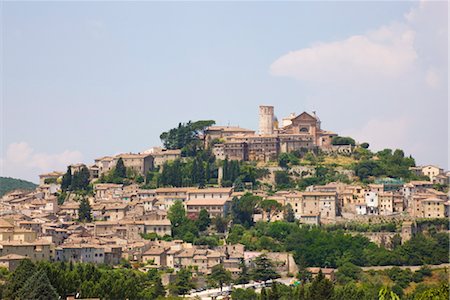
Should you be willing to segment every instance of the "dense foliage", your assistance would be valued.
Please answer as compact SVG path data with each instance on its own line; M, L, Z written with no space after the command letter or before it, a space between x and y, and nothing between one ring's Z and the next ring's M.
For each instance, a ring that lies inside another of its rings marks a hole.
M260 293L256 293L253 289L234 289L231 294L231 300L330 300L398 300L402 299L407 300L447 300L449 297L449 287L445 277L436 284L420 284L411 292L406 295L403 294L403 289L397 289L398 285L388 286L377 278L366 278L359 282L351 281L345 284L341 284L328 280L320 271L317 276L308 283L288 286L277 283L272 284L271 288L262 288Z
M73 173L73 175L70 165L67 170L62 179L61 188L63 192L70 191L87 191L91 189L90 182L90 172L86 166L82 166L80 170Z
M37 185L31 182L19 179L12 178L8 177L0 177L0 197L7 193L11 191L20 189L21 190L34 190L37 186Z
M237 189L241 189L244 187L239 187L240 183L251 183L254 187L258 184L257 180L263 178L269 174L268 170L264 168L258 168L254 162L243 162L232 160L225 159L223 162L223 171L222 186L227 187L233 186Z
M240 224L247 228L251 227L254 223L253 218L255 207L260 201L261 203L262 198L258 196L255 196L249 193L247 193L240 197L234 197L232 201L231 211L232 219L234 224Z
M386 177L408 179L415 178L409 168L415 165L415 160L411 157L405 157L404 152L398 149L394 151L390 149L385 149L378 152L375 155L377 159L364 159L357 163L354 167L355 174L362 180L366 180L370 177Z
M217 183L217 175L218 169L215 163L215 156L208 150L198 150L195 156L188 159L181 160L179 159L164 164L161 172L157 181L157 186L170 186L174 187L195 186L203 187L207 184Z
M92 221L92 217L91 208L89 201L85 198L83 197L80 201L79 209L78 212L79 220L82 222L90 222Z
M187 217L185 208L181 201L177 201L168 209L168 217L171 222L172 226L172 236L176 239L182 239L187 242L193 242L195 238L199 236L199 230L195 222Z
M211 274L208 275L208 282L210 286L215 287L219 287L222 291L222 287L231 283L232 281L232 276L230 271L226 270L223 264L218 264L214 266L213 266L211 270Z
M147 273L124 268L114 269L109 267L86 264L59 263L41 262L34 264L28 260L24 260L6 281L1 299L56 299L55 294L59 295L64 299L69 295L74 295L79 293L81 298L122 299L155 299L166 295L165 290L161 283L161 278L156 270L151 270Z
M348 145L355 146L355 141L353 138L349 137L344 137L336 136L332 138L331 144L334 145Z
M212 219L209 216L206 210L202 209L195 220L188 218L183 204L181 201L177 201L169 208L168 217L171 222L172 236L175 239L181 239L187 242L193 243L197 245L206 245L210 247L219 246L219 240L217 236L213 235L200 235L200 232L207 231L211 224L214 226L217 232L224 232L228 225L228 219L218 216ZM150 239L158 237L154 235L149 235L145 237ZM160 237L158 238L168 239L168 237Z
M298 264L303 258L307 266L337 267L348 261L359 266L388 265L408 265L437 264L449 262L448 247L449 237L444 233L437 233L431 236L417 235L410 240L392 250L388 250L373 243L363 236L346 234L343 230L330 231L317 227L300 227L296 224L281 221L271 222L257 222L254 227L248 229L238 224L233 225L228 236L228 243L243 243L248 250L292 251Z
M160 138L167 149L181 149L183 155L188 156L194 156L198 150L204 146L204 141L200 138L205 136L204 132L206 128L215 124L215 121L211 120L202 120L194 122L179 123L178 127L170 129L170 130L161 134Z

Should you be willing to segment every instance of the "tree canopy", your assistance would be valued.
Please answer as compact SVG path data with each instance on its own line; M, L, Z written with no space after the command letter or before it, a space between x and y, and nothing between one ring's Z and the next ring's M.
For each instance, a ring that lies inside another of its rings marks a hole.
M346 137L336 136L332 138L331 144L334 145L350 145L355 146L355 141L353 138L349 137Z
M194 122L179 123L178 127L170 129L170 130L161 134L160 138L164 145L168 149L182 149L182 153L187 156L192 156L196 154L197 150L203 147L203 141L199 138L205 136L204 132L206 128L215 124L215 121L211 120L202 120Z

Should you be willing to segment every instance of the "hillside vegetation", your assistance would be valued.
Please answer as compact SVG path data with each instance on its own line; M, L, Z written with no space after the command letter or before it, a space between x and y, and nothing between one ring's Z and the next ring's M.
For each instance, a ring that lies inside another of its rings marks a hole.
M19 179L12 178L8 177L0 177L0 197L9 192L15 190L19 189L26 190L34 190L37 186L37 185L31 182Z

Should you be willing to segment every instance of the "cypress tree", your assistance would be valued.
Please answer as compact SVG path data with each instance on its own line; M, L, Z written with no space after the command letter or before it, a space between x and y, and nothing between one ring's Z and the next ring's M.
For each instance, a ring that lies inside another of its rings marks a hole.
M280 295L278 289L278 284L275 282L273 282L272 287L270 293L270 300L278 300L280 299Z
M91 207L87 199L83 198L80 202L78 213L80 222L81 221L85 221L90 222L92 221L91 208Z
M126 168L125 166L122 158L119 158L116 165L114 172L114 177L117 178L126 178Z
M69 166L68 165L66 173L63 175L61 185L61 190L64 192L71 189L72 180L71 167Z
M332 282L330 280L326 279L321 270L320 270L318 275L316 276L312 282L310 289L310 298L316 300L327 300L332 298L334 293L333 286Z
M166 292L163 284L162 283L161 278L158 276L155 281L153 288L153 294L154 298L158 298L159 296L164 297L166 294Z
M261 290L260 296L260 300L268 300L266 289L263 287Z
M293 209L291 205L291 204L288 203L285 208L284 215L284 217L285 221L290 222L290 223L295 222L295 214Z
M221 180L226 181L230 180L229 173L228 162L228 158L226 158L223 162L223 179Z

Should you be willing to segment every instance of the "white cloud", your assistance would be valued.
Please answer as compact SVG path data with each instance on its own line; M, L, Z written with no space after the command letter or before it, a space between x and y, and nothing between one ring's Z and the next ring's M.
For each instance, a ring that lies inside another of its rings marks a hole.
M80 162L82 159L82 154L78 151L74 151L66 150L60 153L52 154L36 152L27 142L19 142L17 143L11 143L7 148L5 157L0 160L0 168L2 176L15 177L30 180L36 182L38 179L38 175L45 172L56 170L64 171L68 164Z
M318 43L308 48L288 53L275 61L271 66L271 74L281 76L287 76L306 81L321 82L352 81L355 77L369 79L377 77L382 77L393 79L413 68L417 55L413 47L414 39L414 32L410 30L403 30L393 26L381 28L366 35L355 35L344 40L328 43Z
M315 107L327 123L331 125L329 129L348 134L352 134L359 140L368 142L376 148L403 148L417 158L418 163L433 163L448 167L448 96L447 92L448 74L448 2L424 2L414 3L412 9L401 19L370 31L362 35L354 35L342 40L316 43L309 47L286 53L273 62L270 68L271 75L291 77L306 83L303 87L313 91L306 99L307 105ZM308 99L312 99L312 103L308 103Z

